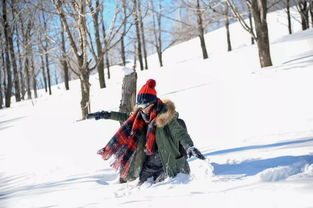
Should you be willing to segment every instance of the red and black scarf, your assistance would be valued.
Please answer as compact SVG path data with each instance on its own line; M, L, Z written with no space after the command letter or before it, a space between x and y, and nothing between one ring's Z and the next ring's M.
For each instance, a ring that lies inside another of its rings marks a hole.
M142 110L140 109L136 110L121 126L119 129L104 148L101 154L104 160L109 159L113 154L115 157L115 161L110 165L117 170L120 169L120 177L124 179L127 175L133 157L138 145L139 138L138 136L141 131L147 129L146 138L146 152L149 156L154 153L156 144L155 143L155 132L156 128L155 121L156 117L164 105L162 101L158 99L150 113L150 118L147 124L142 117Z

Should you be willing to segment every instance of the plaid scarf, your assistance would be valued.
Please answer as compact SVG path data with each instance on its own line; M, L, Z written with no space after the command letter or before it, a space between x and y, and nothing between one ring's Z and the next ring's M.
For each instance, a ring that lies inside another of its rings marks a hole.
M147 129L146 138L146 152L149 156L154 153L156 147L155 138L155 129L156 131L155 121L156 117L164 105L162 101L159 98L151 110L148 124L145 122L142 116L142 109L137 110L123 123L119 129L104 148L102 150L100 154L104 160L109 159L113 154L115 157L115 161L110 165L117 170L120 169L120 178L126 178L132 160L137 148L139 139L138 134L143 130Z

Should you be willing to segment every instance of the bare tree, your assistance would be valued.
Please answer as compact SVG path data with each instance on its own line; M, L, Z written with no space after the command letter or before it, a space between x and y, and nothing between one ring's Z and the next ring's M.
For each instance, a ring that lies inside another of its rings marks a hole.
M45 64L44 60L42 47L39 47L40 58L41 62L41 66L42 76L44 83L45 92L48 92L47 79L45 68Z
M160 66L163 67L163 62L162 53L163 55L162 46L162 29L161 25L162 15L162 5L160 0L158 0L158 9L159 9L157 13L155 12L152 13L153 17L151 18L153 18L152 23L153 21L153 29L154 39L156 50L158 57ZM156 11L154 6L154 2L152 0L151 3L151 7L153 11Z
M90 91L89 74L91 69L90 64L88 60L87 49L88 48L87 43L87 33L86 14L87 16L86 9L86 0L82 0L78 2L72 1L70 5L72 9L71 11L73 16L73 20L76 24L76 28L78 31L78 38L74 38L73 33L68 23L67 17L64 11L63 7L65 3L61 1L56 0L52 0L53 3L62 21L69 40L74 55L78 63L77 65L78 71L77 73L79 77L81 86L81 103L82 118L85 119L87 115L90 111Z
M66 51L65 38L65 33L64 26L60 18L61 26L61 47L62 55L60 61L61 66L63 70L63 74L65 87L66 90L69 90L69 84L70 78L69 71L69 67L66 56L67 55Z
M142 8L141 4L142 2L141 0L137 0L138 2L138 14L140 26L140 30L142 45L143 52L145 64L145 69L148 69L147 52L147 49L146 44L145 35L143 19Z
M109 80L111 77L110 68L109 51L109 47L110 47L108 42L109 42L106 34L106 30L104 24L104 20L102 23L103 43L104 41L104 50L103 48L104 52L105 59L107 70L107 76ZM102 59L104 58L102 57L101 57Z
M3 66L0 68L0 109L4 108L3 107L3 94L4 90L3 81L5 78L3 75L5 63L3 62L5 62L4 58L3 47L0 48L1 52L1 62L0 66ZM0 32L0 41L1 45L3 45L2 34L2 32ZM3 70L1 70L2 67Z
M135 23L136 31L136 35L137 41L136 39L137 45L137 53L140 65L140 69L143 70L144 70L143 60L142 53L141 38L140 33L140 29L138 13L138 9L137 0L133 0L134 8L134 10L133 14Z
M200 41L200 43L202 51L203 59L207 59L208 57L204 35L204 29L202 15L200 3L200 0L196 0L196 8L197 20L198 34Z
M2 107L5 102L5 100L3 103L3 99L5 99L6 87L6 70L5 55L4 50L5 52L5 48L3 46L1 53L2 66L2 71L0 73L2 73L2 79L0 79L3 91L1 91L1 98L0 103L1 101L1 105Z
M97 67L103 71L103 81L104 79L104 65L106 65L108 79L110 79L110 54L111 49L115 48L118 43L122 40L124 40L124 38L131 26L127 27L127 20L131 14L131 10L128 14L125 8L120 22L118 21L121 13L121 9L119 4L115 4L115 12L111 21L107 29L105 25L105 15L104 6L103 2L96 1L96 6L93 5L92 1L87 1L93 18L94 33L94 38L92 38L90 33L88 30L88 35L90 42L90 50L94 58L94 63L95 61ZM95 38L96 51L93 46L93 44ZM122 8L127 6L122 3ZM118 34L122 31L122 35ZM105 81L104 86L105 88Z
M251 29L251 31L254 31L254 29L252 17L251 6L250 8L249 3L247 0L246 4L247 3L248 14L249 20L249 25ZM251 44L253 45L255 44L255 40L253 35L251 35Z
M92 1L88 0L88 4L92 14L92 17L94 29L95 38L97 55L96 53L96 55L99 60L99 63L97 64L97 68L99 80L100 88L105 88L106 86L105 82L104 69L104 58L103 60L104 53L102 48L102 44L100 38L99 16L100 12L99 12L102 6L100 5L99 0L96 0L95 3L95 9L93 5L92 6Z
M310 5L309 0L297 0L297 9L299 12L301 16L301 20L302 30L305 30L309 28L309 11Z
M45 58L46 70L48 85L49 95L53 94L52 93L51 86L51 76L50 72L49 57L48 48L49 50L49 43L48 34L47 23L46 18L44 12L42 12L42 17L44 29L45 39L45 44L43 46Z
M19 27L15 27L16 32L16 42L18 59L19 67L20 86L21 90L21 99L24 100L25 98L26 91L25 78L23 70L23 65L22 63L23 57L21 53L20 47L21 43L23 46L23 44L21 41L21 34L25 33L24 32L20 27L23 27L23 23L21 20L21 14L17 12L17 10L14 6L13 11L17 16L18 20L20 23Z
M229 7L227 3L225 2L224 1L225 14L224 12L225 19L225 23L226 33L227 41L228 51L231 51L232 49L230 37L229 22Z
M267 21L266 16L267 18L267 13L268 9L267 4L267 0L255 0L249 1L249 5L250 4L255 25L256 35L254 32L252 28L248 26L243 17L238 10L238 9L236 5L233 0L227 0L227 1L235 16L240 23L243 27L244 29L250 33L257 43L259 55L260 63L261 67L273 66L272 65L271 57L270 52L270 48L268 32Z
M0 69L0 109L4 108L3 107L3 95L2 92L3 94L2 80L3 79L2 76L2 72ZM3 62L2 64L4 64Z
M34 97L37 98L38 98L37 87L37 81L36 79L37 75L35 67L34 58L34 51L32 46L31 45L29 57L31 65L31 74L32 88L34 93Z
M31 89L31 68L30 70L31 65L29 55L30 54L32 49L31 48L32 41L31 38L31 32L33 25L32 19L29 19L25 30L23 29L23 25L22 23L23 36L23 43L25 55L24 56L24 69L26 76L26 83L27 99L31 99L32 98Z
M13 35L15 23L7 27L8 33L8 43L11 60L12 67L13 71L14 79L14 85L16 102L22 101L21 100L20 91L20 80L18 71L17 66L15 53L14 48L13 39ZM12 22L16 22L15 16L14 13L14 0L11 0L11 8L12 18Z
M290 0L286 0L286 9L288 24L288 30L289 34L292 34L292 28L291 21L290 6Z
M311 18L311 26L313 29L313 0L310 0L309 10Z
M6 0L2 0L2 6L3 24L4 32L5 44L4 49L5 47L4 55L5 53L6 72L7 78L7 87L5 93L5 107L10 107L11 103L11 99L13 86L12 77L11 66L11 62L9 54L10 52L10 31L9 24L7 16L7 4Z
M127 28L126 22L127 12L127 7L126 0L122 0L121 5L122 3L123 15L124 19L123 24L123 29L121 35L121 57L123 65L124 67L126 64L126 60L125 43L125 39Z
M215 18L218 23L219 19L223 19L224 21L224 22L226 33L227 51L231 51L232 50L230 34L230 27L229 29L230 24L230 20L231 16L229 10L229 5L226 3L228 2L223 2L212 0L214 1L210 1L205 5L216 14L217 14Z
M198 36L200 41L200 43L203 59L207 59L208 57L204 35L205 33L205 23L209 23L209 20L204 21L203 19L204 13L206 10L202 7L203 2L199 0L194 1L192 0L182 0L180 3L182 8L185 9L185 13L187 12L185 15L186 20L180 21L185 23L181 24L183 25L183 31L187 29L192 33L188 35L191 36L188 39L192 38L194 36ZM193 18L192 16L196 17L196 24L192 23L188 18ZM188 12L191 12L193 15L189 15ZM184 27L189 26L186 28ZM195 33L193 32L196 31Z

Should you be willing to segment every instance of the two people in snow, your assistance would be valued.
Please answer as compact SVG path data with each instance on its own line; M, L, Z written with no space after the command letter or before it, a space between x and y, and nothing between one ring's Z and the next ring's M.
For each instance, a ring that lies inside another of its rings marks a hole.
M133 113L115 112L113 111L109 112L105 111L89 114L87 118L104 119L110 119L124 122L105 147L99 150L98 153L105 161L114 155L114 161L111 166L120 171L120 181L123 182L135 180L139 177L139 186L149 178L153 177L154 182L158 182L162 181L167 177L174 177L179 173L190 174L190 168L187 161L188 157L194 156L200 159L206 159L197 148L195 148L192 140L184 127L179 123L178 114L175 110L175 106L173 102L169 100L161 100L157 97L157 93L155 89L156 83L154 79L150 79L142 87L137 95L137 106Z

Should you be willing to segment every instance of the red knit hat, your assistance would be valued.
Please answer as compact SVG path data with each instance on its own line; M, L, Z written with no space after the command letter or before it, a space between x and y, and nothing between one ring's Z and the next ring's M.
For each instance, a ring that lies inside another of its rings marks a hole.
M137 98L137 104L148 104L152 103L157 100L157 93L155 89L156 83L156 81L152 79L148 79L150 80L147 80L146 84L142 86L142 87L138 93Z

